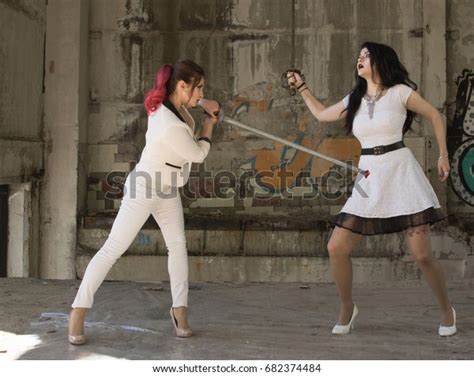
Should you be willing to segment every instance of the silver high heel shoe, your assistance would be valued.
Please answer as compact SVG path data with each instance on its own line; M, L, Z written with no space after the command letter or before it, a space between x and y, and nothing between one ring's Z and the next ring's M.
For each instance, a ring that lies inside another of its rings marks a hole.
M347 325L343 325L337 324L334 326L332 330L332 334L349 334L354 327L354 321L358 314L358 309L356 305L354 304L351 318L348 324Z
M171 319L175 330L176 336L180 338L187 338L192 336L192 332L190 328L184 329L178 328L178 324L173 311L173 307L171 307L170 312Z
M453 325L451 326L444 326L440 325L439 328L439 336L446 337L454 335L457 331L456 324L456 312L454 308L452 307L451 306L453 313Z

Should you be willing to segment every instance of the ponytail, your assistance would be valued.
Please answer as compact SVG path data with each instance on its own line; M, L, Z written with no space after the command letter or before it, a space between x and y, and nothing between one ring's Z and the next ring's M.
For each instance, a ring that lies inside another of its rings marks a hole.
M146 95L144 105L146 109L148 115L157 110L169 94L168 86L168 82L169 82L173 73L173 66L168 64L164 64L158 71L156 75L155 80L153 87Z

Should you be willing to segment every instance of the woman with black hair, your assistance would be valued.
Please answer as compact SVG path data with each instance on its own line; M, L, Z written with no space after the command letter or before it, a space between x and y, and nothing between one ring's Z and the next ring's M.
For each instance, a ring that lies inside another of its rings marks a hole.
M399 232L404 231L409 250L416 261L437 299L441 310L440 326L438 332L440 336L450 336L456 333L456 313L448 298L445 277L438 261L432 254L429 225L444 219L438 199L422 169L411 152L403 143L403 136L410 128L415 112L431 121L439 149L438 168L439 180L445 182L450 170L446 142L446 132L442 118L438 111L415 91L417 87L410 79L407 71L392 48L382 44L367 42L362 45L356 64L355 74L356 82L355 89L340 102L327 108L314 97L297 72L288 72L288 83L299 91L312 114L321 122L327 122L345 119L345 127L348 133L352 132L362 145L359 168L370 171L368 178L359 180L358 185L334 221L335 227L328 244L331 271L339 293L341 307L338 320L332 331L333 334L349 334L359 310L352 300L352 275L351 252L364 235L373 235Z
M145 106L148 116L148 126L146 134L146 144L139 161L134 170L130 172L125 183L125 190L121 205L107 240L88 265L73 304L69 322L69 342L74 345L85 344L84 325L86 310L92 307L94 296L110 269L122 254L126 251L149 216L153 215L160 228L168 250L168 265L171 293L173 301L170 314L176 337L190 337L192 333L187 320L188 290L188 264L182 204L178 188L186 184L189 177L191 163L202 163L210 151L213 128L218 119L219 106L218 102L209 100L202 102L204 86L204 70L192 60L182 60L173 65L163 65L156 74L154 86L146 95ZM198 139L194 134L195 123L188 109L196 106L199 102L207 114Z

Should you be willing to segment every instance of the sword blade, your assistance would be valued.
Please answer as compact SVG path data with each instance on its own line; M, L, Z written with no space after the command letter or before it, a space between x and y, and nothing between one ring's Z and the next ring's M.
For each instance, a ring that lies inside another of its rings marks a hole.
M276 141L285 145L304 152L314 156L331 162L344 168L349 169L368 177L369 172L341 161L328 156L317 152L304 146L291 142L279 137L260 130L240 122L228 117L224 117L223 121L249 131L257 134L263 137Z

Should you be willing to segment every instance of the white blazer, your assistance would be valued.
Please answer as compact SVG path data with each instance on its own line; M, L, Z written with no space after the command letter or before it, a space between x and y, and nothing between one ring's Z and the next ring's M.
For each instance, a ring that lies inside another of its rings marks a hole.
M210 150L211 142L201 139L197 141L194 132L194 121L185 107L181 108L181 114L175 110L171 103L161 104L158 110L149 115L146 136L146 143L139 162L136 166L137 182L142 182L141 175L149 175L145 179L151 179L152 188L162 188L167 186L180 187L187 183L192 163L202 163Z

